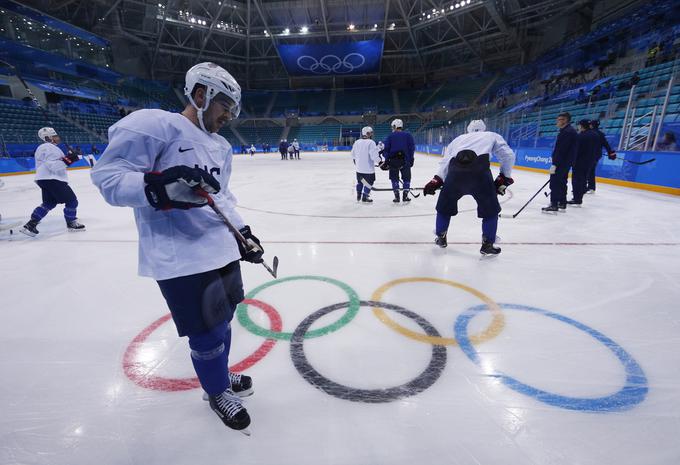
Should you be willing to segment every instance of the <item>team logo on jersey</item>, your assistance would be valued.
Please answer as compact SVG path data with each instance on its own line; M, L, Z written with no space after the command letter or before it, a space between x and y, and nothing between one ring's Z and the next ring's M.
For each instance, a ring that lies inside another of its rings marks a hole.
M180 146L179 148L179 152L181 153L195 149L192 147L193 148L188 148L184 149Z

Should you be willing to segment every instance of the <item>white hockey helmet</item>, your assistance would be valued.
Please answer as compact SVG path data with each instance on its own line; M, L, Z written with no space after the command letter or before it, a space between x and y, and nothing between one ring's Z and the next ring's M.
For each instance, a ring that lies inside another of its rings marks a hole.
M372 127L368 126L366 126L362 128L361 133L362 137L370 137L373 133L374 132Z
M483 120L472 120L469 124L467 128L467 132L469 133L476 132L481 132L486 131L486 126Z
M204 131L208 132L203 123L203 112L208 109L211 101L219 94L223 94L228 100L229 109L232 119L237 118L240 113L241 107L241 88L233 76L224 69L216 64L211 62L206 62L195 65L186 72L184 92L192 106L198 110L198 118L200 126ZM206 86L205 100L202 108L198 107L191 94L197 84Z
M38 136L41 141L46 142L51 142L51 137L57 136L58 135L54 128L50 127L42 127L38 132ZM50 138L49 140L47 139Z
M392 129L396 129L399 128L403 129L404 125L402 120L400 119L394 119L391 124Z

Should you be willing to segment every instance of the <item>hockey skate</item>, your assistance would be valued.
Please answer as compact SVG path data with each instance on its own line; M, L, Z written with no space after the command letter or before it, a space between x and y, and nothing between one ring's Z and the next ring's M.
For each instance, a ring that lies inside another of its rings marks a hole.
M448 244L447 243L447 232L443 232L445 233L438 234L436 235L434 243L441 248L446 248Z
M357 202L361 201L362 195L360 192L358 192L356 198Z
M77 221L77 220L67 221L67 227L68 231L72 232L76 232L85 231L85 226Z
M230 388L233 393L234 394L239 397L248 397L254 393L252 379L251 377L246 375L230 372L229 373L229 379L231 387ZM209 401L209 395L205 392L203 392L203 401Z
M404 190L402 194L402 198L403 202L410 202L411 200L408 195L409 193L409 191L408 190Z
M398 191L394 191L394 196L393 203L398 203L400 202L400 198L399 193Z
M32 219L31 219L24 225L20 231L21 232L26 235L30 237L34 237L38 235L40 233L37 229L38 222Z
M485 238L480 249L480 253L483 255L497 255L501 253L501 248L497 247L495 247L493 242L487 241Z
M361 202L363 203L367 203L369 204L373 202L373 200L367 195L363 195L361 198Z
M211 408L220 418L227 427L238 431L248 436L252 433L247 429L251 422L250 417L247 411L243 406L240 399L229 388L225 391L217 396L209 396L209 403Z
M558 212L558 208L556 205L552 204L550 205L542 208L542 212L545 213L549 213L553 214Z
M567 203L565 202L563 203L559 203L558 206L558 211L563 213L566 212L567 207Z
M567 204L572 206L581 207L583 203L582 201L578 201L574 199L567 201Z

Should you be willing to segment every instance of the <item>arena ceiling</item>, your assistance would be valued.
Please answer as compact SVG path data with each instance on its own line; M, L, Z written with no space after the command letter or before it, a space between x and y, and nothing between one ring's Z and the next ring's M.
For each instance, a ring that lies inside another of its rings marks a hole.
M112 41L117 59L122 53L141 57L151 78L179 79L190 66L201 60L210 60L225 65L238 79L249 87L271 88L279 87L344 85L415 80L426 81L452 74L467 74L521 62L530 50L537 34L557 18L592 8L592 0L262 0L30 0L22 3L101 35ZM385 41L379 71L371 75L348 78L338 84L333 77L293 78L287 74L277 48L278 44L313 44L378 39Z

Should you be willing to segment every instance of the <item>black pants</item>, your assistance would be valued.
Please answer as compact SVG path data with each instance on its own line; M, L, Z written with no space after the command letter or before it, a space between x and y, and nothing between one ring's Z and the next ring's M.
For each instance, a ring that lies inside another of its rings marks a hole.
M593 164L591 157L578 157L574 164L572 171L572 183L573 197L575 201L582 201L584 195L587 189L587 184L588 176Z
M565 164L566 165L558 165L555 174L550 176L550 188L551 192L550 197L551 205L566 204L568 175L570 166Z
M587 185L586 190L596 190L596 169L599 162L602 157L601 155L595 159L590 168L587 178Z

